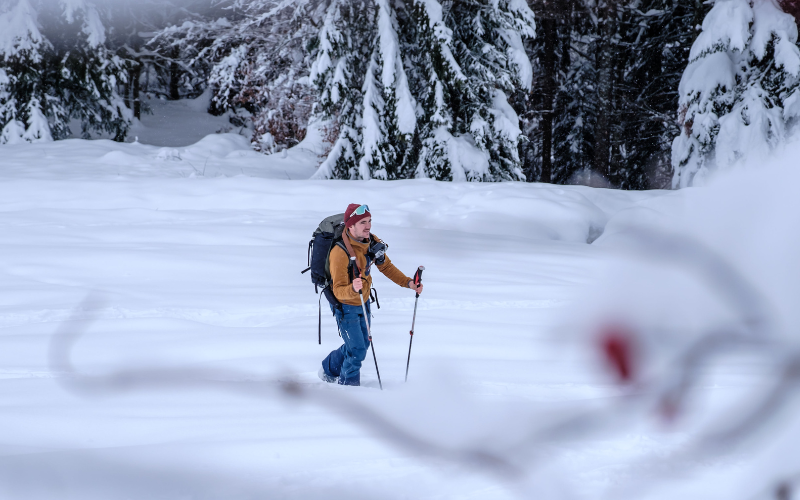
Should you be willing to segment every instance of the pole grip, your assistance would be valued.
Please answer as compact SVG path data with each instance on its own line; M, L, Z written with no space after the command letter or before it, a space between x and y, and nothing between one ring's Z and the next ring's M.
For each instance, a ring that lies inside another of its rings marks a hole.
M351 283L352 283L354 279L354 275L355 257L350 257L350 261L348 265L348 276Z
M413 280L415 286L419 286L421 283L422 272L425 270L425 266L419 266L414 275ZM419 293L416 293L416 298L419 298Z

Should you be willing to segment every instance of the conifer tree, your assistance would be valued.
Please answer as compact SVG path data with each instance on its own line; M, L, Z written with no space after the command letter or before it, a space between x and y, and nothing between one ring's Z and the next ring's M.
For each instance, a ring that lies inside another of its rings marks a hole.
M319 45L317 56L311 68L310 78L318 90L317 115L329 123L330 133L333 138L333 148L319 168L316 177L321 178L356 179L368 177L368 172L359 170L362 147L360 131L364 109L363 91L368 69L375 69L373 63L373 42L375 35L375 11L368 2L350 2L343 0L332 0L326 12L318 40Z
M410 16L409 25L417 43L410 52L415 68L414 88L419 89L419 100L421 111L417 136L420 150L417 156L416 176L433 178L439 180L466 179L466 175L458 158L457 143L453 136L454 128L452 105L466 82L466 78L453 54L452 43L452 30L445 25L442 5L436 0L414 0Z
M531 88L532 69L522 42L522 36L533 37L535 26L532 13L525 2L518 0L502 0L497 2L464 1L451 3L448 16L452 21L454 56L466 77L458 102L453 104L454 131L476 145L486 159L485 164L466 172L467 180L499 181L504 180L524 180L518 150L521 139L518 117L507 101L516 88Z
M364 4L361 27L352 26L341 14L342 8L335 0L331 5L332 19L342 19L333 30L326 20L320 38L320 49L311 75L320 91L319 111L338 128L338 137L329 156L318 172L319 177L352 178L401 178L410 175L448 180L519 180L523 178L518 150L521 139L517 116L507 99L519 87L530 88L532 72L521 38L534 35L533 14L521 0L440 2L436 0L391 3L387 0L378 0L373 4ZM354 62L336 69L346 61ZM357 54L361 64L352 57Z
M89 137L92 132L109 133L116 140L123 140L130 123L131 116L116 92L117 83L125 78L122 61L110 53L106 45L106 32L107 12L88 1L11 0L3 5L0 16L0 143L61 139L70 136L69 122L72 117L81 121L82 136Z
M797 47L797 27L793 17L783 12L775 0L767 0L751 3L747 0L717 0L703 22L702 31L692 47L689 63L680 84L679 112L681 132L673 144L674 188L700 184L710 170L728 168L751 158L762 158L785 140L787 127L800 115L800 96L798 90L800 71L800 51Z
M31 0L20 0L4 4L0 13L0 89L0 144L13 143L27 141L52 140L66 135L68 116L64 104L47 99L47 89L41 73L46 59L52 49L52 45L41 32L38 12ZM51 133L46 115L53 116L55 134Z
M403 178L405 171L403 167L405 154L416 127L416 103L411 93L402 55L396 14L389 0L376 0L377 14L376 32L378 37L373 49L370 65L367 69L363 91L363 114L362 119L363 155L360 162L359 170L363 178L392 179Z

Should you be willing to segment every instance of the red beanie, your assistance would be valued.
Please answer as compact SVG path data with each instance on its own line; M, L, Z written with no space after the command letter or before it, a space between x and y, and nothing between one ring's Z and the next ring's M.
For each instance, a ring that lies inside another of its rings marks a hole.
M344 213L344 221L347 228L355 224L359 221L366 218L371 216L371 215L368 209L361 215L354 214L355 210L361 206L360 204L350 203Z

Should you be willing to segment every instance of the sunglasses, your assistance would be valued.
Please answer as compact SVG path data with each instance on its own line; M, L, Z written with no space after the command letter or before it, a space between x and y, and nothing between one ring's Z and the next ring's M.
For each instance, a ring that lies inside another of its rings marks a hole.
M358 207L351 213L350 217L351 217L355 215L362 215L366 212L370 212L369 207L366 205L362 205Z

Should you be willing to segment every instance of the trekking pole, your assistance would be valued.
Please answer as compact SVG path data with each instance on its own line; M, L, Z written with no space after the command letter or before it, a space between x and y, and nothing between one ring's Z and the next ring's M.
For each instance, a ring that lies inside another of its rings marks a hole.
M408 353L407 364L405 378L405 382L407 382L408 373L410 361L410 356L413 339L417 306L419 295L419 293L416 293L415 304L414 311L412 319L412 326L410 332L409 352ZM421 277L424 270L424 266L419 266L419 267L415 274L413 279L414 283L418 286L421 282Z
M368 332L368 338L372 349L373 357L376 369L380 389L382 390L382 384L379 370L376 356L374 346L371 335L371 331L369 318L367 314L363 296L363 287L359 292L361 302L362 310L367 328ZM351 261L355 262L355 257L351 257Z
M368 333L368 337L372 350L374 362L376 367L376 371L379 383L379 386L382 391L382 384L379 370L373 342L371 335L371 331L369 318L365 306L362 290L359 290L359 295L361 300L362 310L365 318L365 322L367 326Z

